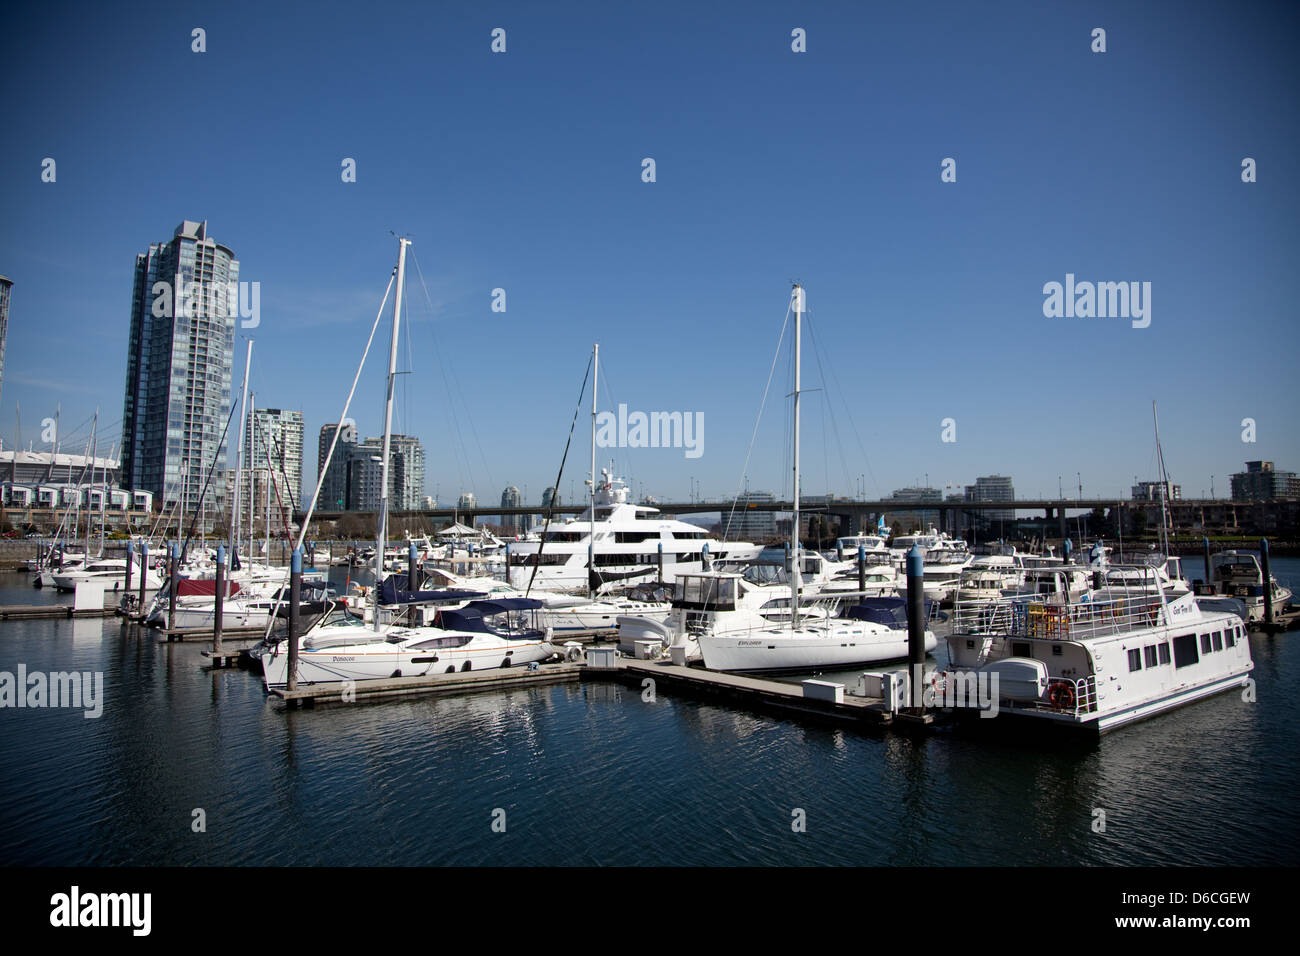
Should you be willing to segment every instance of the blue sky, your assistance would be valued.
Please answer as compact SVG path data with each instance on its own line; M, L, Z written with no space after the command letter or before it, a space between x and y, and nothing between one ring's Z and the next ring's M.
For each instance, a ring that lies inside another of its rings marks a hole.
M1155 474L1150 401L1159 401L1166 463L1187 495L1227 490L1227 475L1257 457L1300 471L1295 360L1300 212L1296 7L1289 4L1128 3L718 4L328 4L281 12L264 4L31 5L9 14L3 57L6 147L0 155L0 272L15 280L0 408L0 433L9 447L20 402L24 447L61 402L64 442L84 441L96 405L109 443L120 429L133 258L188 217L235 250L244 280L262 283L251 383L259 406L301 408L306 419L305 476L314 479L317 430L338 415L397 252L390 230L415 239L408 295L413 331L404 345L396 427L425 440L428 492L496 501L506 483L526 487L532 501L553 481L592 342L602 344L601 408L703 413L704 456L689 461L680 449L607 450L636 488L668 498L732 493L744 480L744 461L794 278L805 284L818 350L805 338L804 388L804 434L804 492L878 495L924 481L961 486L986 473L1010 474L1021 496L1055 493L1057 482L1112 496ZM1070 273L1081 280L1151 282L1151 327L1136 330L1123 318L1044 318L1042 286ZM781 358L747 473L751 488L788 489L788 357ZM352 411L363 433L380 434L387 324ZM561 493L586 475L589 419L582 418ZM57 183L40 182L42 158L57 159ZM1242 158L1257 160L1258 183L1241 182ZM207 53L190 52L193 27L207 30ZM357 183L341 182L342 158L357 159ZM506 29L507 53L489 51L494 27ZM1106 29L1107 52L1090 51L1092 28ZM793 28L807 30L807 53L791 52ZM939 181L944 158L957 160L957 182ZM941 442L941 420L956 419L957 442ZM655 158L657 182L641 182L642 158ZM491 291L506 289L507 312L491 312ZM1256 420L1257 442L1240 440L1246 417Z

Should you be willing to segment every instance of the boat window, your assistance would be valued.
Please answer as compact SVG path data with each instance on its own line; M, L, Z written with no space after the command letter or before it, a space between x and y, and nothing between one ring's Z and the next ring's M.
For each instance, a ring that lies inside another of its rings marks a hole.
M1128 657L1129 671L1132 672L1140 670L1142 666L1141 659L1141 653L1140 649L1133 649L1128 651Z
M1206 654L1211 652L1211 637L1209 633L1204 633L1200 635L1200 649L1202 654Z
M1216 631L1212 635L1213 650L1218 651L1223 650L1222 632Z
M1171 660L1170 653L1170 649L1168 643L1163 643L1158 646L1160 664L1169 664Z
M1157 666L1158 660L1157 645L1148 645L1143 649L1145 666L1149 668Z
M1063 648L1058 644L1054 644L1052 647L1052 652L1053 656L1063 656Z
M1199 661L1196 644L1196 634L1186 634L1174 638L1173 643L1174 660L1176 668L1194 665Z
M1228 648L1235 646L1235 629L1230 628L1225 632L1225 643Z
M1030 644L1017 642L1013 644L1013 655L1023 657L1032 657Z

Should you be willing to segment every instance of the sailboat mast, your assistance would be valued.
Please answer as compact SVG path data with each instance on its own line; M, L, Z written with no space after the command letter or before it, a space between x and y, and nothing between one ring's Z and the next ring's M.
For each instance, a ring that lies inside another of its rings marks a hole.
M98 409L97 409L94 418L91 435L87 445L87 454L90 458L90 482L89 489L93 490L94 484L94 453L96 449ZM85 553L87 561L89 561L91 552L91 528L93 512L90 506L89 496L87 496L87 518L85 544ZM80 501L80 485L79 487L78 501Z
M1153 419L1154 423L1160 484L1161 522L1160 537L1162 553L1168 556L1167 522L1166 509L1166 489L1167 483L1158 429L1158 417L1156 403L1153 399Z
M380 502L376 543L373 624L377 634L381 629L378 601L379 588L383 580L383 566L386 544L389 501L389 478L391 434L395 381L399 339L401 306L403 297L406 250L411 240L399 237L399 252L390 349L390 359L387 383L382 465L381 469ZM415 586L413 582L408 582L408 588L413 590Z
M250 337L247 345L245 367L243 377L240 406L241 419L234 486L233 518L230 538L233 550L236 554L241 543L240 538L241 527L240 520L240 501L242 490L241 481L243 457L243 451L247 421L246 413L248 394L248 381L253 341Z
M256 464L254 451L255 439L255 393L249 396L248 411L248 438L249 442L248 493L248 528L249 534L247 554L251 565L254 548L255 530L255 484Z
M596 431L599 346L597 342L593 347L593 377L592 400L591 476L589 502L589 537L588 590L589 596L594 596L594 589L592 583L595 574L594 555L595 524L596 462Z
M791 586L792 630L799 627L799 594L801 586L800 559L800 452L801 322L804 305L804 295L802 286L796 283L793 288L795 320L794 389L793 396L793 509L791 535Z

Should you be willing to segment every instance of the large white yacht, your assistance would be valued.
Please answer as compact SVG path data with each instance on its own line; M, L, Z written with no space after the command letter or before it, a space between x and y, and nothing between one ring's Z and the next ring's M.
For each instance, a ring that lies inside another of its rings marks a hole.
M660 515L657 508L629 503L626 483L602 468L594 496L594 517L591 506L577 517L551 523L542 540L543 525L533 528L540 540L511 542L509 552L509 583L517 588L538 587L546 589L589 589L588 548L593 544L595 572L604 581L645 579L657 573L659 545L663 549L663 581L672 583L680 573L704 570L705 550L711 559L750 560L757 558L762 547L748 542L720 541L698 526Z
M997 678L998 716L1014 716L1101 733L1247 683L1253 664L1244 626L1237 614L1200 609L1191 593L1172 598L1156 582L1151 566L1141 566L1141 573L1115 579L1125 583L1090 592L1083 600L1065 598L1065 594L1007 596L993 608L983 605L969 613L958 607L953 633L947 638L952 672L945 674L947 684L969 688L982 674ZM1129 587L1143 576L1152 582L1144 587Z

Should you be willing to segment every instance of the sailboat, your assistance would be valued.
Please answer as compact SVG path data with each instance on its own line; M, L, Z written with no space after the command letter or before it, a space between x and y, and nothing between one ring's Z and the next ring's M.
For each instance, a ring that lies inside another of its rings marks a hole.
M380 614L380 586L372 589L374 606L369 624L343 601L334 605L303 635L297 657L297 680L304 683L378 679L502 667L545 660L557 654L549 632L530 625L529 616L543 605L540 601L528 599L464 602L462 593L448 597L463 606L439 612L430 624L409 626ZM400 238L387 386L378 524L374 552L376 582L383 582L388 529L389 481L394 390L408 239ZM264 648L261 656L265 685L270 690L288 685L289 647L287 638ZM421 603L437 603L440 597L417 594L413 598Z
M791 671L845 667L899 659L908 655L908 631L891 612L887 624L879 614L849 608L849 616L806 621L800 617L801 568L798 559L791 562L791 613L788 625L775 625L763 619L741 614L735 602L737 583L721 572L679 576L674 608L691 613L687 624L699 646L706 668L727 671ZM800 399L801 329L805 293L801 285L794 284L791 304L794 311L793 472L793 507L790 554L800 554ZM925 631L925 647L928 652L938 645L934 633Z

